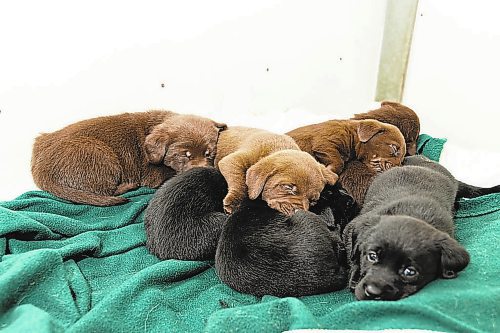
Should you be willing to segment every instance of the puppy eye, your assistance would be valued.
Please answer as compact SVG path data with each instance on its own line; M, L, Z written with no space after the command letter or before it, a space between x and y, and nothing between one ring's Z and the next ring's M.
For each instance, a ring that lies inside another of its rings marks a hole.
M186 151L185 154L186 157L190 158L192 155L189 151Z
M297 191L297 187L295 185L291 184L285 184L281 186L283 187L283 189L289 193L295 195Z
M402 275L406 277L413 277L417 275L418 273L416 269L412 266L408 266L410 267L407 267L403 270Z
M399 154L399 147L393 144L388 145L390 146L391 150L391 155L394 156L398 156Z
M374 251L369 251L367 255L367 259L368 261L373 263L377 263L379 259L377 253Z
M211 156L211 151L208 149L207 149L204 154L205 158L210 158Z

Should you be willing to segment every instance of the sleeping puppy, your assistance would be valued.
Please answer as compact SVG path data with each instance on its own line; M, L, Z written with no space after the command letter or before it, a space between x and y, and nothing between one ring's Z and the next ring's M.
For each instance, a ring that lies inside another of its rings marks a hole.
M352 119L357 120L373 119L396 126L402 134L406 143L406 156L416 155L417 141L420 131L420 123L417 114L409 108L399 103L393 102L383 101L380 108L364 113L354 115ZM363 205L365 195L367 190L373 179L378 173L368 166L356 160L347 162L341 174L339 174L339 182L344 189L351 195L359 206Z
M341 188L338 182L334 185L327 184L321 193L318 201L314 205L310 207L310 211L322 217L329 228L333 230L338 230L342 232L347 224L359 213L359 207L354 200L345 190Z
M162 260L169 259L192 260L204 260L213 259L220 234L227 218L223 211L222 201L227 193L227 184L221 173L214 168L204 167L195 167L166 181L155 193L145 212L144 220L147 239L146 246L150 252Z
M358 300L397 300L415 293L436 278L453 278L469 264L469 254L454 238L453 207L459 184L444 167L420 155L405 158L404 166L386 171L375 178L366 195L365 203L359 215L345 227L343 236L350 263L349 285Z
M411 156L416 154L417 146L417 140L420 133L420 122L416 113L411 109L397 102L383 101L380 108L365 113L355 114L352 119L357 120L373 119L385 123L394 125L401 131L406 143L406 155Z
M310 125L298 128L286 133L295 140L301 150L309 153L335 173L339 174L343 171L345 163L352 160L359 160L375 172L380 172L395 166L399 166L406 153L405 139L397 127L374 120L331 120L322 123Z
M215 164L228 183L228 193L223 201L225 212L232 213L245 198L254 199L261 197L271 207L287 215L292 215L298 209L308 210L310 205L315 203L320 198L320 193L326 184L335 184L338 176L305 152L302 152L292 138L259 129L243 127L232 127L220 133L218 144Z
M291 296L296 297L329 292L345 288L347 280L345 254L338 230L331 231L325 222L331 215L331 211L322 216L301 210L289 217L269 207L262 200L246 200L228 219L220 237L215 258L215 269L220 279L232 288L240 292L257 296L272 295L279 297Z
M212 165L219 133L227 126L199 116L178 114L168 111L148 111L150 112L129 113L95 118L77 122L55 132L41 135L34 142L31 164L32 173L35 184L41 189L72 202L102 206L108 206L124 203L129 200L117 196L140 186L156 188L166 179L176 173L184 171L192 167Z

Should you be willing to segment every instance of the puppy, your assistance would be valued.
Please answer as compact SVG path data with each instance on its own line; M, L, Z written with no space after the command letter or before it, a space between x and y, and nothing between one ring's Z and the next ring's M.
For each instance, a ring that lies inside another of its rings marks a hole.
M420 131L420 122L416 113L411 109L399 103L393 102L383 101L380 108L365 113L355 114L352 119L359 120L373 119L396 126L402 134L406 143L406 156L416 155L417 141ZM338 180L341 185L360 207L363 205L365 195L367 190L373 179L377 174L377 172L365 164L355 160L347 162Z
M255 199L260 196L271 207L287 215L291 215L298 209L308 210L310 205L319 199L320 193L326 184L334 185L338 178L337 175L319 163L311 155L301 151L293 139L285 135L276 134L260 129L241 127L232 127L220 133L215 164L228 183L228 193L223 201L225 211L229 213L233 212L245 198Z
M343 235L350 262L349 284L358 300L396 300L413 294L438 277L453 278L469 264L469 254L454 238L453 207L459 184L444 167L421 156L412 156L405 159L404 166L388 170L376 176L367 193L364 205L360 213L345 229Z
M167 111L149 111L151 112L128 113L85 120L75 123L55 132L41 135L34 142L31 166L34 182L39 188L67 200L77 203L105 206L120 204L129 200L117 196L140 186L156 188L166 179L177 172L181 172L195 166L213 165L219 131L226 128L225 124L218 123L206 118L190 115L182 115Z
M405 139L397 127L374 120L331 120L322 123L305 126L293 130L285 134L293 138L302 150L311 154L320 162L337 174L341 173L346 162L356 159L360 161L376 172L380 172L394 166L399 166L406 153Z
M144 220L147 239L146 246L151 253L162 259L199 260L206 260L214 258L218 239L227 218L223 211L222 201L227 193L227 184L221 173L214 168L204 167L195 167L166 181L155 193L145 210Z
M330 229L343 231L345 227L355 216L359 214L359 207L354 200L337 182L335 185L326 185L321 193L318 201L314 205L310 207L310 212L317 214L324 219L324 221Z
M411 156L416 154L417 146L417 140L420 133L420 122L416 113L411 109L397 102L383 101L380 108L365 113L355 114L352 119L357 120L373 119L385 123L394 125L401 131L406 143L406 155Z
M262 200L246 201L227 219L217 247L215 259L216 272L222 281L237 291L257 296L272 295L279 297L291 296L296 297L329 292L345 288L347 280L345 254L338 230L333 231L328 228L325 221L330 215L321 217L311 212L301 210L289 217L269 207Z

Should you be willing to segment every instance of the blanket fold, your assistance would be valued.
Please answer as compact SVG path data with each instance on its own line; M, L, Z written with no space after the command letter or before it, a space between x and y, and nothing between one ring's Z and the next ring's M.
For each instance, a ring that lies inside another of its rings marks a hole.
M357 302L348 290L298 298L256 297L236 292L220 282L215 273L212 261L159 260L148 252L144 245L145 239L143 213L154 191L146 187L123 195L131 201L120 206L100 207L73 204L41 191L27 192L14 200L0 203L0 329L10 332L278 332L295 329L373 329L406 328L462 332L493 332L499 328L500 298L500 261L497 257L500 231L500 194L493 194L462 201L456 215L456 237L471 254L471 264L455 279L434 281L416 294L396 302L371 301ZM445 141L422 135L418 151L437 161Z

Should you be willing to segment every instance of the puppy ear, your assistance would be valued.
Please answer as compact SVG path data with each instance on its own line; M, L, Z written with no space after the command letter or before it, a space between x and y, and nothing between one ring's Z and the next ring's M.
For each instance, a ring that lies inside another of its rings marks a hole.
M377 121L373 120L361 120L358 126L357 131L358 137L360 141L364 143L368 141L374 136L378 133L384 131L384 129L383 124Z
M266 182L267 182L268 178L274 174L274 170L269 169L270 164L266 163L265 159L263 159L258 162L249 168L246 173L246 184L248 188L248 193L249 199L253 200L257 198L262 192Z
M164 127L160 125L155 127L150 134L146 136L145 141L145 146L146 156L149 162L153 164L159 164L163 162L167 149L171 142L171 139L168 133Z
M326 167L323 165L321 165L321 171L323 176L327 182L328 184L333 185L336 183L339 177L336 173L331 170L332 169L331 166Z
M468 264L470 260L470 256L463 246L459 244L456 240L446 235L447 237L439 242L439 246L441 249L441 270L443 278L454 278L457 276L458 272L463 270Z
M219 130L219 132L227 129L227 125L225 123L221 123L213 121L215 128L216 126Z

